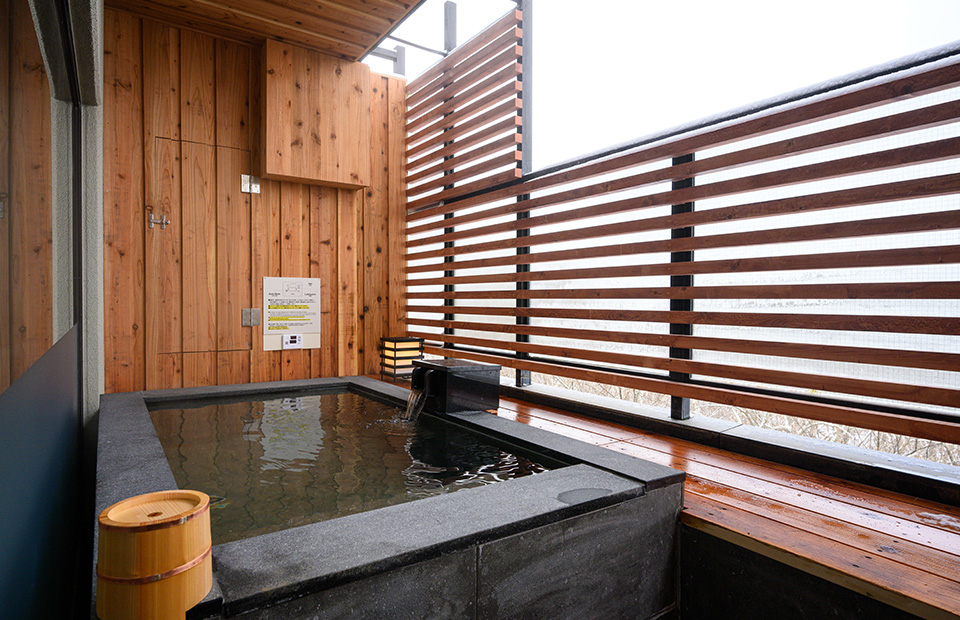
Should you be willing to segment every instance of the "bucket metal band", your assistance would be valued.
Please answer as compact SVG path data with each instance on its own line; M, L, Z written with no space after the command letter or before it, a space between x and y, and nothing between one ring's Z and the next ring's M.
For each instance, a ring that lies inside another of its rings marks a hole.
M212 545L195 558L179 566L165 572L144 577L124 578L115 577L102 574L98 565L97 570L97 578L105 581L130 585L141 585L158 581L171 577L184 572L196 566L202 562L210 555L212 549Z

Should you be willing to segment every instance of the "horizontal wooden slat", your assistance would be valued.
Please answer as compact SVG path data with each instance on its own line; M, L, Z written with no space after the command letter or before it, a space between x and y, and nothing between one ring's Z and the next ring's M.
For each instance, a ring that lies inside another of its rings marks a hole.
M466 135L507 115L516 115L521 108L521 103L518 99L514 98L492 108L447 131L437 135L430 139L416 146L407 149L407 156L412 157L456 140L462 136Z
M487 316L517 316L535 318L572 319L587 321L607 321L673 323L696 325L736 326L789 329L945 335L960 335L960 317L842 315L729 312L666 311L610 309L472 306L457 305L453 308L441 306L417 305L407 305L407 313L444 314L452 312L458 315ZM422 320L410 318L411 323L422 324Z
M468 167L456 168L454 173L408 188L407 193L408 199L415 196L475 177L488 172L509 166L515 169L521 162L522 156L518 150L513 150Z
M472 192L482 190L488 187L496 186L500 184L519 179L521 175L520 166L514 168L499 172L494 173L484 178L461 185L414 200L408 200L408 204L418 204L422 205L433 204L439 201L446 200Z
M771 396L742 392L732 389L699 386L662 379L638 377L610 371L577 368L494 355L425 345L425 354L466 359L540 373L557 375L583 380L688 398L818 420L952 443L960 443L960 424L871 411L857 408L811 402L776 396Z
M536 226L542 219L553 223L569 221L613 213L621 213L761 190L898 168L913 164L934 162L960 156L960 138L949 138L944 140L882 151L863 156L856 156L706 184L693 187L670 190L574 210L567 213L538 216L523 225ZM448 226L455 226L510 214L553 203L559 197L559 203L568 202L567 197L576 199L591 195L584 187L552 196L523 201L481 211L482 216L466 215L458 217L456 221L449 221ZM459 238L469 235L477 236L475 232L483 228L474 228L459 233ZM440 237L440 241L451 240ZM616 185L616 181L607 185Z
M456 96L465 103L466 99L462 94L474 87L478 87L482 84L486 84L494 76L498 77L498 85L517 79L521 75L520 64L522 53L520 46L514 46L495 56L456 82L451 83L439 92L416 105L408 102L408 118L414 119L423 115L431 116L429 111ZM503 71L503 69L513 69L512 73Z
M452 330L463 330L518 335L549 337L570 340L582 340L653 346L667 348L672 347L767 356L785 357L936 370L955 371L960 368L960 354L896 349L844 346L763 340L751 340L608 330L581 329L536 325L524 325L410 318L408 324L424 327L434 327ZM429 340L444 340L448 335L431 334ZM457 307L447 310L455 315L460 313ZM426 337L419 333L416 337Z
M407 298L414 299L650 299L917 299L960 299L960 282L954 281L936 282L861 283L843 284L803 284L781 285L667 287L626 288L614 289L551 289L472 291L459 291L428 293L410 292Z
M842 239L938 230L950 230L960 227L960 210L917 215L900 216L850 222L842 222L750 232L721 234L707 236L627 243L599 247L595 245L578 249L487 259L483 267L549 260L566 260L660 252L672 252L834 239ZM472 253L627 234L645 231L644 220L622 224L603 225L569 231L512 238L408 254L408 261L456 254L465 255ZM466 269L462 264L448 266L452 269Z
M507 12L502 17L470 39L462 44L452 53L425 70L420 75L408 82L406 89L409 96L427 88L439 78L452 69L459 63L499 38L502 34L520 26L522 22L522 13L518 8Z
M513 99L520 95L522 88L519 81L511 81L495 89L465 106L457 106L455 112L436 116L436 120L427 127L416 133L409 135L406 142L407 146L412 146L433 135L455 127L459 123L482 111L506 100ZM408 132L410 128L408 124Z
M659 142L651 146L639 148L624 155L607 158L575 168L543 176L519 185L440 207L409 214L408 222L502 199L531 193L561 184L584 180L607 173L655 161L686 155L706 148L724 145L749 136L757 136L826 118L879 105L906 96L913 96L946 88L960 81L960 63L935 63L931 66L897 73L890 77L874 80L872 85L819 98L812 102L805 101L776 108L766 113L751 116L741 121Z
M571 281L581 279L641 277L670 275L692 275L802 270L839 269L891 266L953 264L960 263L960 246L932 246L932 247L801 255L776 256L748 259L736 259L607 267L511 272L506 273L407 279L408 286L470 284L516 282ZM450 263L436 270L452 271Z
M478 145L502 136L506 133L516 134L521 126L521 120L519 116L511 116L478 131L457 141L453 144L444 147L438 151L431 152L412 163L408 165L408 170L412 170L441 161L446 157L458 154L465 153L468 148Z
M770 144L663 168L610 181L590 185L573 190L526 200L511 208L528 211L586 197L593 197L660 182L690 178L698 174L720 171L750 163L766 161L780 157L819 150L828 146L838 146L878 136L896 135L908 129L937 126L956 119L960 114L960 100L843 127L835 130L790 139ZM481 217L476 215L458 216L450 219L450 225L455 226L513 212L501 210L487 212ZM569 211L548 218L547 223L590 217L590 212ZM429 224L409 228L411 234L432 230ZM502 226L502 230L516 230Z
M438 335L411 331L409 335L437 342L531 354L638 368L693 374L745 382L752 382L799 388L817 391L921 403L940 406L950 406L960 401L960 391L941 388L821 375L686 360L567 347L494 340L446 334Z
M514 133L451 158L441 161L433 166L424 169L407 177L408 183L412 183L431 176L440 174L445 170L452 169L493 154L508 149L515 150L521 145L522 137L519 133Z

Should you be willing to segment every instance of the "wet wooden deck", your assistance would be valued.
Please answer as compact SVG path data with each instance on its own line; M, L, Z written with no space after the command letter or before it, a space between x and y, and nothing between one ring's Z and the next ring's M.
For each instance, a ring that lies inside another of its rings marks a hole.
M818 576L917 615L929 618L960 618L960 509L917 499L697 444L511 399L501 399L500 416L685 471L687 475L682 523Z

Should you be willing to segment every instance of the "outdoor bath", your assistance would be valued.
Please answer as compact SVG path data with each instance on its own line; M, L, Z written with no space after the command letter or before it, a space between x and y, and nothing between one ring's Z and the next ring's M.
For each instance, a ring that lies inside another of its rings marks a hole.
M400 612L403 617L434 618L600 617L627 613L636 618L651 618L675 603L677 518L682 502L682 476L680 472L503 419L484 411L420 415L415 425L402 419L409 390L363 377L352 377L118 394L103 396L98 465L97 510L129 496L163 489L192 488L210 493L214 567L214 589L187 617L301 618L314 617L379 617Z

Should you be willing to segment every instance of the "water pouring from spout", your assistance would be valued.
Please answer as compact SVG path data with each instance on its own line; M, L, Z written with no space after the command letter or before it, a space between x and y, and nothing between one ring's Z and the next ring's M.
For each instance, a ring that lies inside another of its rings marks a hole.
M408 398L405 413L402 419L405 421L414 422L417 418L424 407L426 400L426 393L425 389L415 388L411 388Z

